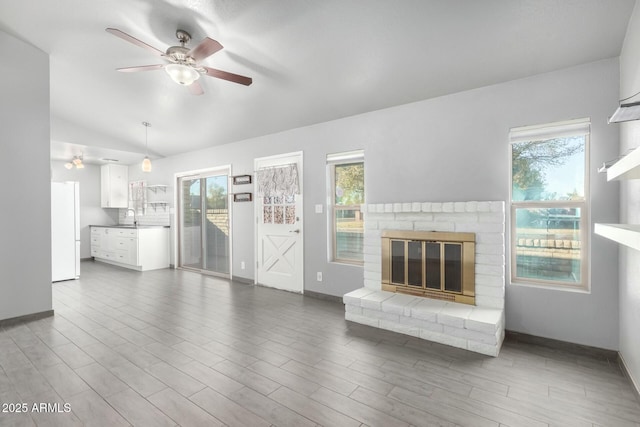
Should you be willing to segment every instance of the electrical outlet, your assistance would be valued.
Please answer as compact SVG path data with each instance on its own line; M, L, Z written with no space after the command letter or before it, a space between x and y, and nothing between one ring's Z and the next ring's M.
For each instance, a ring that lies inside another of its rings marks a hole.
M242 270L244 270L246 266L244 261L241 261L240 266Z
M323 278L322 276L322 272L317 272L317 280L318 282L322 282Z

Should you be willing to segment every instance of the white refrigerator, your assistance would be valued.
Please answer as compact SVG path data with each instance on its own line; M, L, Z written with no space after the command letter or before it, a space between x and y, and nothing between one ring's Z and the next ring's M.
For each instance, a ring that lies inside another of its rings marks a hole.
M51 238L52 246L52 282L75 279L80 277L80 236L79 213L79 182L51 182L51 224L52 234Z

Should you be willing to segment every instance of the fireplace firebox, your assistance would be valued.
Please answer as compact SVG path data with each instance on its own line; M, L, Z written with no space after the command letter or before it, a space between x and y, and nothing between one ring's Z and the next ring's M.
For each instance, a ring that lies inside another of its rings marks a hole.
M403 231L383 230L382 235L382 290L468 304L475 305L475 233Z

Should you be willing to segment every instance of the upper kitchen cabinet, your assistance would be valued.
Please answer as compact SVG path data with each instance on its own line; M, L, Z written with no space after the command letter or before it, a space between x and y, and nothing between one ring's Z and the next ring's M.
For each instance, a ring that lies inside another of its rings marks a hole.
M128 208L128 166L108 164L101 167L101 207L106 208Z

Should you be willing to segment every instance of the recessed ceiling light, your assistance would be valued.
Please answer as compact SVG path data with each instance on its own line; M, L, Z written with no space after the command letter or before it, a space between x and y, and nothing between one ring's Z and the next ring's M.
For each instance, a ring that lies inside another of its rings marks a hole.
M103 161L110 162L118 162L119 160L117 159L105 158L100 159Z

